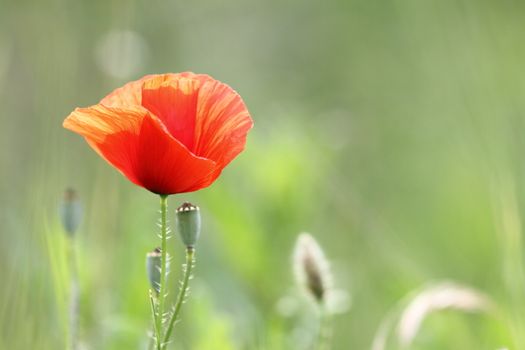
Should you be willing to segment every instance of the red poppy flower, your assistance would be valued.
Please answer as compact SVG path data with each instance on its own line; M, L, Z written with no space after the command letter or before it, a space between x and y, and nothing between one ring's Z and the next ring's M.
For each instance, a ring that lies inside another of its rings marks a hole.
M134 183L158 194L171 194L195 191L208 186L219 176L223 168L235 158L244 148L247 135L253 124L248 111L240 96L228 86L206 75L185 72L178 74L150 75L117 89L103 99L99 104L86 108L76 108L64 121L63 126L83 136L91 147L101 156Z

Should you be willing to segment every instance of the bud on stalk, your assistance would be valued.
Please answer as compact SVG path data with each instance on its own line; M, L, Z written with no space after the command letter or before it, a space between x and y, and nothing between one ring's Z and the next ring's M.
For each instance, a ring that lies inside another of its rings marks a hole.
M321 248L315 239L310 235L306 233L299 234L296 244L294 255L294 273L298 283L313 299L322 304L326 301L326 297L332 286L332 276L329 264Z
M146 264L147 274L151 287L155 290L157 294L160 292L161 268L161 256L162 256L160 248L156 248L152 251L146 254Z
M82 207L75 190L71 188L67 188L65 192L64 198L60 205L59 212L61 221L64 228L66 232L69 236L73 236L77 230L80 224L82 216Z
M195 245L199 237L201 228L201 220L199 207L185 201L176 211L176 229L180 235L183 243L185 244L187 248L193 248Z

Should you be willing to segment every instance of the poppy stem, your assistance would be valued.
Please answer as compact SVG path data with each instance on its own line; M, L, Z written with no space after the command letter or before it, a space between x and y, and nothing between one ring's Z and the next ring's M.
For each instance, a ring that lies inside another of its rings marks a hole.
M158 335L157 338L157 350L161 350L163 348L162 339L162 332L165 313L166 286L167 268L167 238L168 234L167 221L167 195L160 195L160 204L161 220L160 224L161 248L161 260L160 283L160 287L157 313L155 321Z
M189 290L189 281L191 278L193 268L195 264L195 248L192 246L186 246L186 260L183 266L183 277L178 295L175 306L167 327L163 343L167 344L172 333L174 325L178 318L183 304L185 300L187 293Z

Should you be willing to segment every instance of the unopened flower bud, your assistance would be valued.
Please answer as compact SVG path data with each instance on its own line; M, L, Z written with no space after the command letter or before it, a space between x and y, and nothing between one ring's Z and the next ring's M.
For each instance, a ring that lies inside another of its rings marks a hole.
M323 304L326 300L326 296L332 286L332 276L328 262L321 248L315 239L310 235L306 233L301 233L297 240L294 253L294 274L299 285L305 289L308 294L314 298L318 302Z
M160 290L161 270L161 256L162 256L160 248L156 248L152 251L146 254L146 263L147 275L151 286L158 294Z
M176 211L176 228L181 237L182 240L185 245L190 248L194 247L199 237L201 228L201 220L199 207L185 201Z
M66 189L64 197L59 209L60 218L62 222L63 226L65 230L70 236L74 235L80 224L82 216L82 207L75 190L71 188Z

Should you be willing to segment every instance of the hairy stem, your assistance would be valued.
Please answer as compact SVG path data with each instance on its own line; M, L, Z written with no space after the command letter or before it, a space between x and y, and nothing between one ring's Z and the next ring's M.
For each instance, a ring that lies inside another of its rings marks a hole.
M189 287L189 282L192 272L194 265L194 259L195 251L194 247L186 247L186 261L183 267L183 278L181 282L181 285L175 306L167 327L163 343L167 344L172 333L174 325L178 318L183 304L185 300Z
M160 195L160 210L161 216L160 227L161 249L161 264L160 287L158 298L158 306L155 321L158 336L156 340L157 350L161 350L163 348L162 337L163 322L165 311L166 287L167 263L167 238L168 234L167 221L167 195Z
M158 338L159 339L161 339L160 329L158 327L157 318L158 318L156 309L156 305L152 290L150 290L150 303L153 320L153 336L151 337L152 341L148 347L148 349L151 349L154 344L158 350L159 344Z

